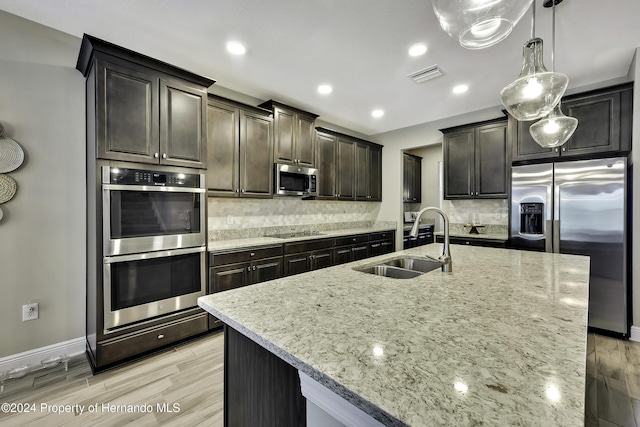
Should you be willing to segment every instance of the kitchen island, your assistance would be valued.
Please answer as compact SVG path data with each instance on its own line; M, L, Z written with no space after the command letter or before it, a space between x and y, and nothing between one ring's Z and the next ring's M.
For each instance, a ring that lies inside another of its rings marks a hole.
M396 426L481 425L583 426L589 263L588 257L477 247L456 246L452 248L453 273L436 270L411 279L394 279L356 271L389 259L409 255L438 257L442 245L436 244L416 248L207 296L199 298L199 305L224 322L228 330L246 337L337 396L383 424Z

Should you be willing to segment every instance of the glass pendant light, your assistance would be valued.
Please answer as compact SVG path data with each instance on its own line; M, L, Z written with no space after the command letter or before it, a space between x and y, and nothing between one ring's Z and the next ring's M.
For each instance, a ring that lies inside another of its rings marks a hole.
M523 62L520 77L504 88L500 94L503 105L512 116L519 121L536 120L549 114L559 102L568 85L568 77L562 73L548 72L543 63L543 44L542 39L534 37L535 29L535 2L533 3L532 38L523 46Z
M564 115L560 108L560 101L549 115L535 123L530 128L530 133L535 141L542 147L557 147L563 145L572 135L578 126L578 119ZM555 70L555 5L560 1L552 0L553 4L552 47L552 70Z
M442 28L452 37L458 40L462 47L469 49L480 49L491 46L506 38L530 6L533 0L432 0L432 6Z

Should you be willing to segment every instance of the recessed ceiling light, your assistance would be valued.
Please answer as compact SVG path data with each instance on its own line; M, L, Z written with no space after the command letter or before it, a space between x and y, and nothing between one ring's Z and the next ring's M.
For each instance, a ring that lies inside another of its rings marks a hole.
M323 85L318 86L318 92L322 94L328 94L332 92L332 88L331 86L326 84L321 84Z
M231 41L226 44L227 51L235 55L241 55L245 54L246 50L246 48L241 43L233 41Z
M379 118L383 116L384 115L384 111L380 109L376 109L378 110L373 110L371 114L374 118Z
M468 86L464 84L463 84L455 86L452 90L454 94L460 94L465 92L468 90Z
M419 56L424 54L427 50L427 49L426 45L419 43L421 44L415 44L410 47L408 52L410 56Z

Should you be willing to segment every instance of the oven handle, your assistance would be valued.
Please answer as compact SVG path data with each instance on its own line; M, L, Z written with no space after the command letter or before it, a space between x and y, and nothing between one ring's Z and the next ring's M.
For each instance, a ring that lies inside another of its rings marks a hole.
M165 250L163 251L147 252L135 254L114 256L104 257L104 263L108 264L120 262L134 261L147 259L151 259L174 256L197 253L206 251L206 246L200 246L200 247L180 249Z
M104 190L108 190L131 191L150 191L173 192L196 193L204 193L207 191L203 188L196 188L174 187L157 186L135 185L106 184L105 184L101 185Z

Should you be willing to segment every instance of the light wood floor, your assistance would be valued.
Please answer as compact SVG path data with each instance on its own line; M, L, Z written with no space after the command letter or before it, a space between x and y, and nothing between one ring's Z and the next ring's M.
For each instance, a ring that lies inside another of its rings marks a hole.
M1 427L14 426L132 426L223 426L223 334L217 333L173 348L140 361L92 376L88 363L84 357L73 359L66 373L61 365L46 373L42 371L31 374L19 380L9 381L0 395L0 403L14 402L18 404L35 404L35 412L20 414L7 414L0 410L0 423ZM77 410L64 414L46 413L57 408L53 405L79 405L84 408L84 413L78 415ZM97 412L88 413L90 405L97 405ZM173 412L158 410L164 406ZM121 406L111 407L102 407L102 404ZM125 407L121 405L138 405L138 407ZM47 405L43 411L42 404Z
M142 426L223 426L223 337L221 333L174 347L170 350L119 368L93 376L85 359L77 358L66 373L61 367L46 372L34 373L20 380L9 382L0 395L0 403L10 402L36 404L35 412L23 414L8 414L0 412L0 426ZM615 339L589 333L587 343L587 375L585 395L585 427L612 427L619 426L640 427L640 343ZM42 412L43 405L82 405L85 409L84 414L59 414ZM149 407L136 410L118 408L117 413L101 408L102 403L112 405L150 405L151 412L145 412ZM170 409L175 402L179 405L179 412L170 413L159 411L157 405L167 404ZM87 413L88 406L98 404L97 413Z

